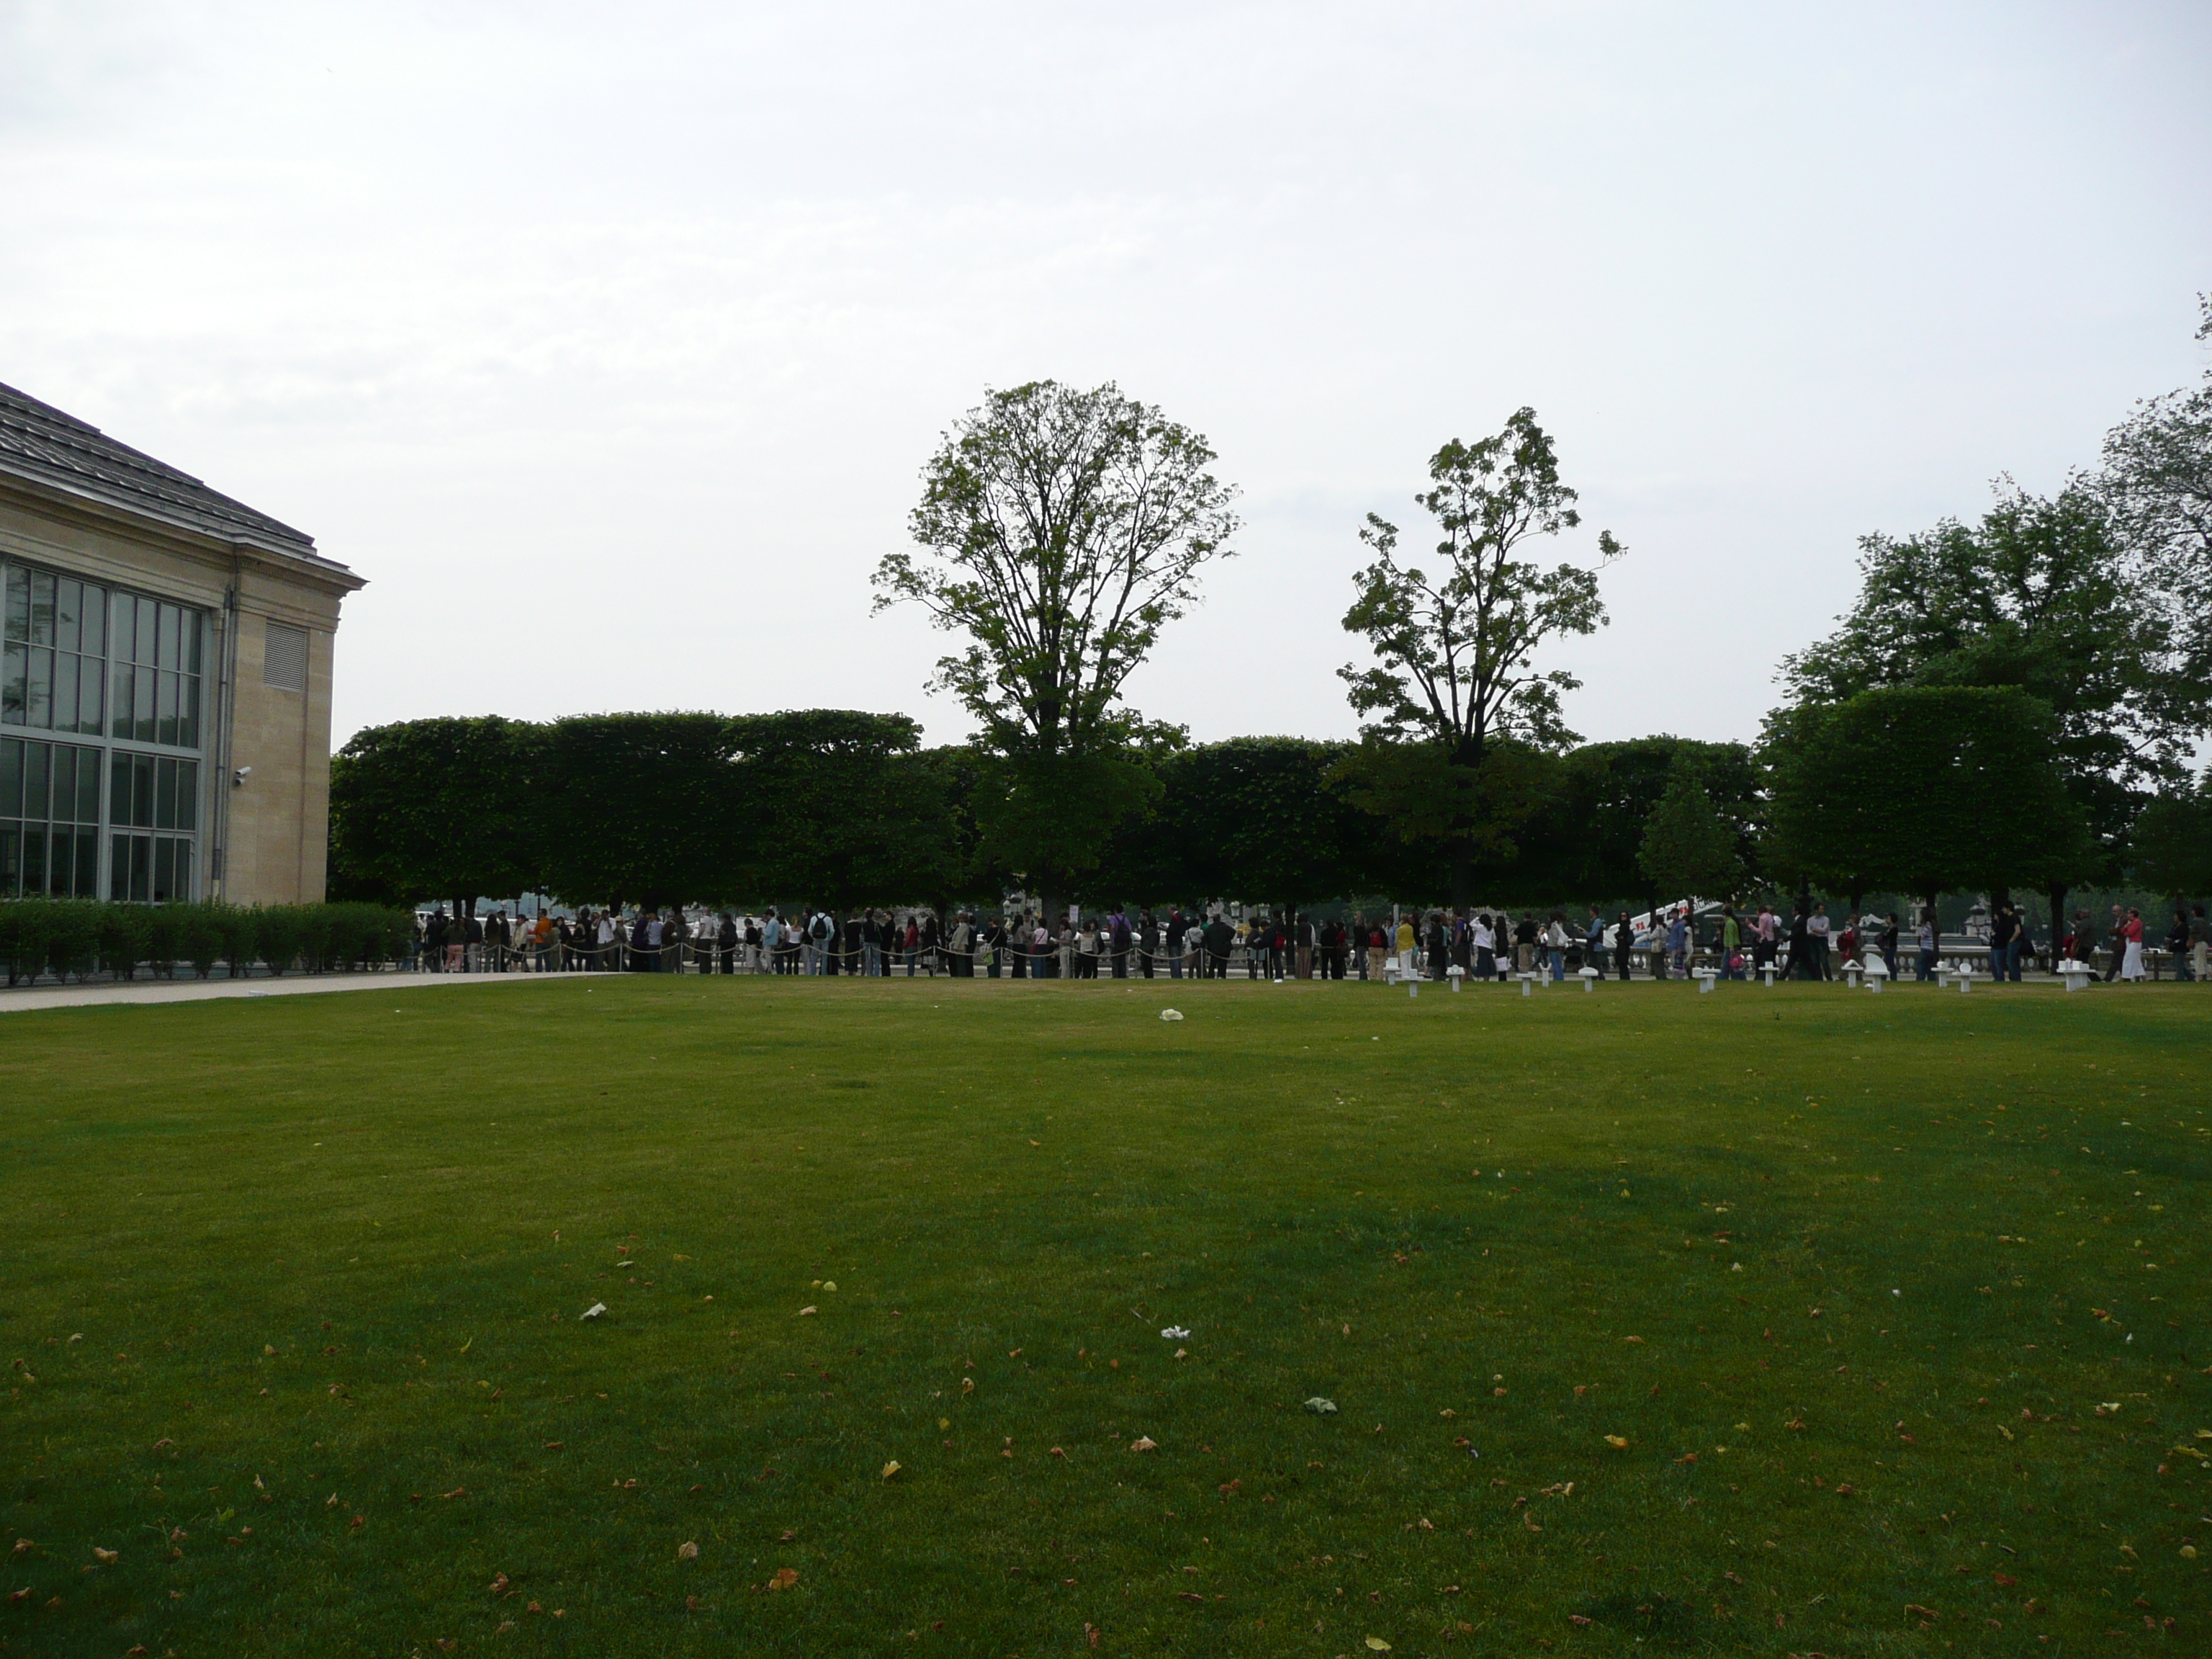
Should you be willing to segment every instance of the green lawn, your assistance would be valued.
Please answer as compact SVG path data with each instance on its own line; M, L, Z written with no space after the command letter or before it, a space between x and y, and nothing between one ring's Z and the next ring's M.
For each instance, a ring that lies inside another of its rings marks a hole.
M2210 1651L2212 1346L2205 1281L2211 991L2186 987L1861 993L1818 987L1391 993L1370 987L637 978L0 1015L0 1335L14 1371L0 1411L7 1560L0 1653L50 1655L1334 1655L2025 1654Z

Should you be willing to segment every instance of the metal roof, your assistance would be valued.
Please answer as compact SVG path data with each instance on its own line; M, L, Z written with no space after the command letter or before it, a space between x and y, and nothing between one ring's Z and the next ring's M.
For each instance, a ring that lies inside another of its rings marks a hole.
M312 537L208 487L200 480L106 436L100 429L4 384L0 384L0 471L232 542L247 542L342 572L347 568L317 553Z

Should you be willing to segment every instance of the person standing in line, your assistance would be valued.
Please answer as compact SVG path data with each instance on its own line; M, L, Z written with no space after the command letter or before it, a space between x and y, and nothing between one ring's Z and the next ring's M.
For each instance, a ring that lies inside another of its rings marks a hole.
M2123 981L2139 981L2146 976L2143 952L2144 931L2139 910L2131 908L2128 910L2120 927L2123 963L2121 975Z
M1134 944L1133 935L1125 909L1117 904L1110 916L1108 945L1111 957L1111 975L1116 979L1127 979L1129 975L1130 956Z
M1155 963L1160 949L1161 929L1154 910L1148 905L1141 912L1135 940L1142 977L1150 980L1155 976Z
M1489 981L1496 975L1496 939L1491 915L1486 911L1478 911L1471 926L1470 935L1474 977L1479 981Z
M1744 979L1744 962L1741 949L1743 937L1741 924L1732 905L1724 906L1720 934L1720 945L1723 977L1733 981Z
M1923 908L1916 927L1917 978L1923 982L1930 981L1935 974L1939 946L1939 941L1931 910Z
M733 913L724 911L720 917L720 925L715 939L714 970L725 975L734 975L739 934Z
M1830 921L1826 912L1825 902L1818 902L1807 925L1810 951L1816 977L1825 981L1832 977L1830 968Z
M1601 912L1596 906L1591 904L1584 933L1585 966L1594 969L1601 977L1605 975L1607 966L1606 946L1606 926Z
M1564 912L1555 910L1552 915L1547 930L1545 941L1549 957L1550 978L1555 983L1563 981L1565 975L1566 950L1570 941L1565 924L1567 920Z
M632 971L649 972L654 964L653 959L648 953L649 945L653 942L657 929L657 922L653 930L648 930L647 912L641 908L631 927L629 942Z
M1899 965L1900 931L1898 915L1889 912L1878 939L1878 946L1889 977L1893 980L1898 976Z
M1631 981L1632 951L1635 940L1635 931L1630 913L1624 909L1619 913L1612 932L1612 954L1613 969L1618 979L1624 982Z
M2178 901L2166 941L2166 948L2172 962L2177 982L2190 982L2195 978L2189 952L2190 934L2189 918L2185 910Z
M1193 931L1190 922L1185 918L1179 906L1171 906L1164 936L1170 980L1180 981L1183 975L1186 937Z
M2190 933L2193 975L2197 982L2205 982L2212 973L2212 926L2208 926L2206 907L2202 903L2192 906L2190 921Z
M2104 978L2106 982L2112 982L2119 977L2124 964L2127 939L2125 925L2126 917L2121 906L2115 904L2111 907L2110 933L2110 960Z
M1398 957L1401 975L1403 978L1415 978L1417 972L1417 938L1413 921L1401 915L1395 928L1395 945Z
M1993 980L2002 983L2008 975L2015 923L2011 906L2005 903L1999 905L1991 919L1989 942L1989 969Z

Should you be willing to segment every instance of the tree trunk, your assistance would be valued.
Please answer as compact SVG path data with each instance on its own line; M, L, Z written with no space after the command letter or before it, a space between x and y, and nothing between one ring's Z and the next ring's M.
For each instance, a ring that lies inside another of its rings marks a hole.
M2064 903L2069 890L2065 883L2053 882L2047 886L2046 894L2051 908L2051 965L2054 971L2057 961L2059 943L2066 926Z
M1472 856L1462 842L1455 849L1451 861L1451 888L1453 906L1455 910L1463 913L1469 908L1472 896Z

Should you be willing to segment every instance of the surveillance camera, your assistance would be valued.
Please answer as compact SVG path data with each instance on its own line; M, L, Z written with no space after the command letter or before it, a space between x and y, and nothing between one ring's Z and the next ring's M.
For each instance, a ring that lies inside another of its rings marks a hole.
M249 765L235 769L234 775L234 787L242 787L248 777L252 775L253 768Z

